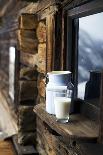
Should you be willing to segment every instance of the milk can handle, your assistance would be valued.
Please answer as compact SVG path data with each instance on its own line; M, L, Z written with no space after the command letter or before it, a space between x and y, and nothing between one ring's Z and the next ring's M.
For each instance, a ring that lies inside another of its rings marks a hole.
M67 86L67 97L68 97L72 98L74 87L74 86L70 81Z
M47 85L49 81L49 78L47 74L46 75L46 79L45 84Z

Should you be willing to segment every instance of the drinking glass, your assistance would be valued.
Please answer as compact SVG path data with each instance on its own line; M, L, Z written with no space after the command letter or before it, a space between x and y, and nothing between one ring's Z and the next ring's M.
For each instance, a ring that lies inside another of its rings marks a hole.
M70 117L69 113L70 113L71 99L72 98L68 96L66 91L65 93L60 92L56 92L55 95L54 100L55 110L56 120L59 122L63 123L67 123L69 121Z

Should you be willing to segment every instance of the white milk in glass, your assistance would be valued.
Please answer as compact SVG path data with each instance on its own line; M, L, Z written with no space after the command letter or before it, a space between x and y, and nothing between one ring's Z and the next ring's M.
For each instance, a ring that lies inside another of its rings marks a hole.
M71 103L71 98L63 97L56 97L54 98L55 110L55 114L58 122L59 121L64 123L68 122L69 118L70 107Z

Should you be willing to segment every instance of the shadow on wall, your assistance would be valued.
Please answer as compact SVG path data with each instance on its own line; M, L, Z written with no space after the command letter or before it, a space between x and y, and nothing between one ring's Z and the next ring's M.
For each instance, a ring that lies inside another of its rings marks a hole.
M103 68L103 40L100 40L92 39L88 33L82 29L80 29L79 36L79 46L78 63L78 83L80 83L88 80L89 78L89 71L92 70L102 70Z

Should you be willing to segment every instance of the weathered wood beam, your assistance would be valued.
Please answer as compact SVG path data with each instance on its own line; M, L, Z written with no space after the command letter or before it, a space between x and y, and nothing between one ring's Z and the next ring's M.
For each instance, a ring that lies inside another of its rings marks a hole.
M54 33L55 23L55 19L54 15L49 15L46 20L47 30L47 58L46 63L47 61L46 65L47 63L46 70L47 68L47 72L51 71L53 67L53 60L54 46L54 37L55 31Z
M101 78L101 88L100 101L100 118L99 125L100 123L99 128L99 135L98 142L103 144L103 73L102 71Z
M18 39L19 43L18 41L20 51L22 51L27 53L36 54L37 53L38 45L38 40L37 39L35 30L26 30L20 29L22 30L18 30Z
M38 0L22 0L20 1L32 2L38 2Z
M15 2L16 3L18 2L15 0L4 0L1 2L0 0L0 17L4 16L6 13L7 12L12 8L10 7L13 7Z
M31 145L27 146L29 145L25 146L22 146L19 144L18 143L17 135L14 135L12 138L13 143L17 154L20 155L38 155L38 153L35 149L34 146Z
M38 116L43 121L50 126L50 128L54 130L55 128L55 131L63 137L69 139L82 141L86 141L90 142L91 140L95 141L97 139L98 135L98 126L95 121L92 121L85 117L81 115L71 115L71 119L70 123L66 124L61 124L56 122L56 120L55 116L52 116L48 114L45 110L45 107L42 103L41 105L37 105L34 107L34 111Z
M38 22L38 18L37 15L31 14L22 14L19 18L19 28L22 29L27 29L31 30L32 29L36 29L37 27Z

